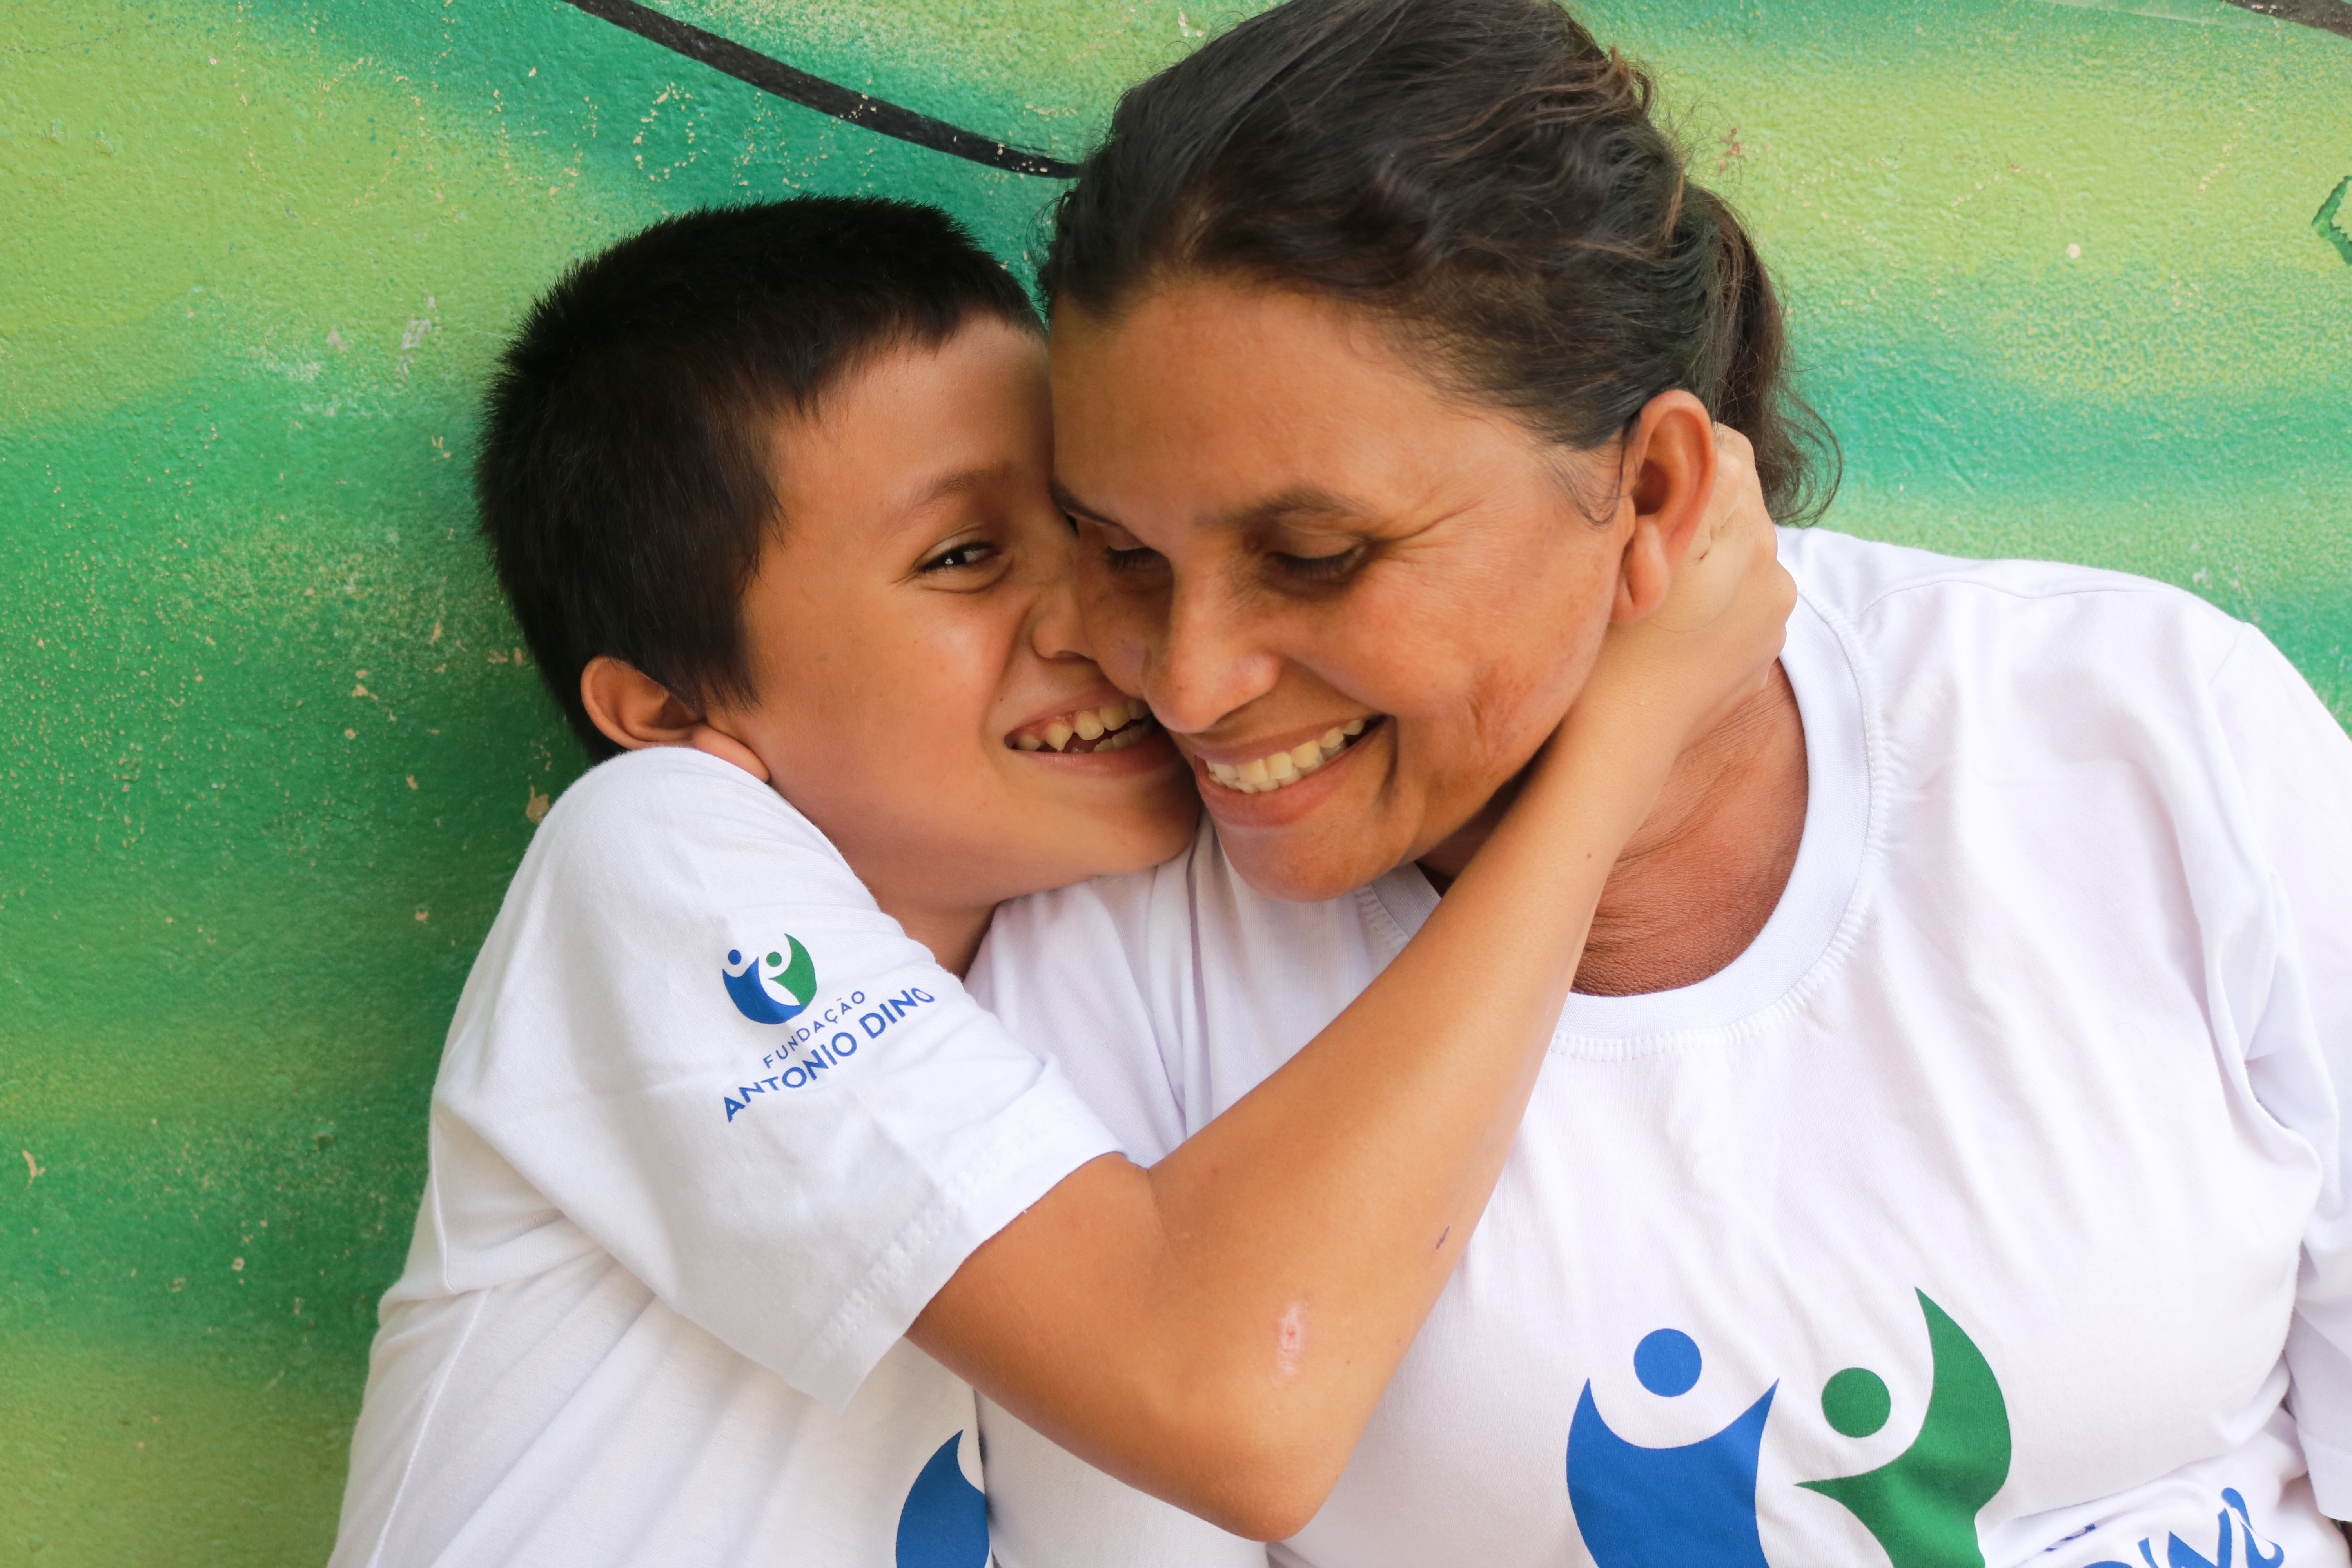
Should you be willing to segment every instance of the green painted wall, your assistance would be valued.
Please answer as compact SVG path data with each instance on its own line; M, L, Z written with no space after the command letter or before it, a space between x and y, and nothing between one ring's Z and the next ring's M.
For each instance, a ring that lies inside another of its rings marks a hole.
M16 0L0 26L0 1564L305 1563L326 1552L378 1294L398 1270L422 1174L424 1108L447 1013L538 812L579 768L492 592L470 532L466 481L476 389L502 331L563 261L667 212L757 193L878 190L944 202L1017 256L1049 186L895 144L775 101L550 0ZM2269 628L2344 717L2352 708L2352 269L2311 218L2352 165L2352 43L2200 0L2073 6L2035 0L1594 0L1596 27L1661 67L1698 163L1750 211L1787 285L1812 385L1845 440L1850 468L1833 525L1969 553L2034 553L2114 564L2184 584ZM988 133L1076 156L1121 86L1248 6L1060 0L672 0L673 12L800 65Z

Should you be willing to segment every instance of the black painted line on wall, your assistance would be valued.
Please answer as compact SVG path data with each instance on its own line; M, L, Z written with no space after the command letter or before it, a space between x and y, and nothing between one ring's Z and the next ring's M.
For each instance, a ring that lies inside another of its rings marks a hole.
M2259 14L2301 24L2352 39L2352 4L2345 0L2226 0L2231 4Z
M1077 166L1045 154L1014 147L823 79L631 0L568 0L574 7L767 92L843 121L928 149L1016 174L1062 179L1076 177Z

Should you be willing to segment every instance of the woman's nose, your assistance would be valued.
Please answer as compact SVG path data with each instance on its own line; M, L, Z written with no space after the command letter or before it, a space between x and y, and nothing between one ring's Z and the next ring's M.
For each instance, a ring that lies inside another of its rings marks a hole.
M1283 661L1259 636L1253 618L1213 584L1187 584L1180 581L1168 600L1168 613L1147 651L1144 673L1145 695L1161 723L1183 734L1202 732L1273 689L1280 675Z

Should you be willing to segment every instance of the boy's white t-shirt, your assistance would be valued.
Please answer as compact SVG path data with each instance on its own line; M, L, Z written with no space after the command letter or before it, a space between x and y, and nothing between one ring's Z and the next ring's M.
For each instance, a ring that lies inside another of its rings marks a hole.
M383 1300L333 1568L481 1564L979 1568L989 1559L971 1390L900 1336L969 1253L1077 1166L1118 1145L1058 1072L1013 1039L885 913L824 836L761 781L698 752L659 748L602 763L566 792L538 831L462 994L432 1100L429 1174L406 1273Z
M1273 1561L1324 1568L1597 1563L1602 1568L1934 1568L2344 1564L2345 1545L2321 1514L2352 1515L2352 1227L2340 1104L2352 1068L2352 742L2261 634L2160 584L2070 566L1956 561L1816 531L1782 536L1802 596L1783 658L1804 721L1811 788L1801 850L1785 895L1748 952L1703 983L1663 994L1571 997L1487 1214L1324 1510ZM1208 832L1158 871L1042 895L1003 909L971 984L1024 1041L1046 1047L1147 1161L1244 1095L1353 1000L1436 905L1412 867L1328 903L1286 904L1251 890ZM982 1406L1000 1554L1007 1568L1081 1568L1156 1509Z

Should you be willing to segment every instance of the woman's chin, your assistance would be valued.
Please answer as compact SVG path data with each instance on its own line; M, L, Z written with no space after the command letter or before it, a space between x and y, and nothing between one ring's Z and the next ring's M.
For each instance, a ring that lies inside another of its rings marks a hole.
M1394 868L1411 849L1409 834L1387 832L1345 792L1319 801L1311 796L1286 802L1292 790L1241 797L1209 784L1202 792L1217 826L1225 856L1246 882L1265 896L1293 902L1318 902L1347 895ZM1229 813L1220 806L1240 806Z
M1201 797L1216 825L1226 856L1246 882L1264 895L1296 903L1319 901L1345 895L1391 869L1411 849L1411 834L1388 832L1381 805L1388 793L1379 787L1392 761L1391 727L1384 724L1320 768L1278 788L1245 792L1219 784L1201 759L1190 758Z
M1224 854L1245 882L1261 894L1288 902L1322 902L1349 894L1392 868L1396 860L1375 853L1367 855L1360 835L1300 832L1284 835L1228 831L1219 825Z

